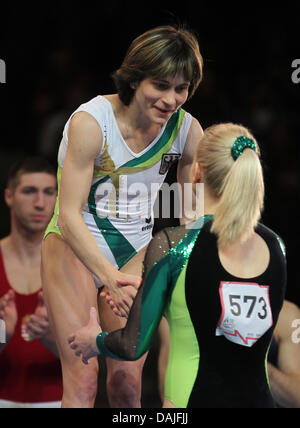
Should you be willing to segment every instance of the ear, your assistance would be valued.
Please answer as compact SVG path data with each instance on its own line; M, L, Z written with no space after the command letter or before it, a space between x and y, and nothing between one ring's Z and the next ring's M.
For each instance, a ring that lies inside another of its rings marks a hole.
M131 89L136 90L138 86L138 82L131 82L130 85Z
M6 188L4 192L4 198L6 203L8 207L11 207L12 203L13 193L11 189L7 188Z
M198 183L202 181L203 175L203 170L202 166L198 162L194 162L193 168L193 172L192 183Z

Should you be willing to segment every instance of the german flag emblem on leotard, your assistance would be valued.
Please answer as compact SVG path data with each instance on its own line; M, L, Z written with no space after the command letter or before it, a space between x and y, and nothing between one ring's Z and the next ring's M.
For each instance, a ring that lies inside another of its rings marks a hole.
M164 154L162 157L161 165L160 167L159 174L163 175L166 174L169 169L174 162L180 159L181 155L182 154Z

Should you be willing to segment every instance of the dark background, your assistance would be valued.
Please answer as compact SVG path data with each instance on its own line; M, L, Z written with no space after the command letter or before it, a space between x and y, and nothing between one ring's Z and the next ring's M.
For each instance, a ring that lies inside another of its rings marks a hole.
M196 117L204 128L214 123L228 121L243 124L251 129L261 146L266 182L266 197L263 221L280 235L286 243L288 259L288 283L287 298L300 305L300 290L298 268L298 231L300 192L299 167L300 156L299 141L299 123L300 85L292 82L292 61L300 58L299 27L300 6L286 2L289 6L268 3L269 7L245 1L237 8L224 3L186 1L175 5L171 2L129 2L111 0L104 3L58 1L1 5L0 36L0 58L6 62L7 82L0 85L1 116L0 125L0 186L3 193L8 167L13 160L25 154L44 154L55 164L57 151L63 127L70 114L82 103L99 94L107 94L115 91L109 74L118 68L131 41L137 36L151 27L164 24L185 23L197 33L204 62L204 80L194 97L185 105L185 109ZM1 199L0 206L0 238L9 233L9 222L8 211Z

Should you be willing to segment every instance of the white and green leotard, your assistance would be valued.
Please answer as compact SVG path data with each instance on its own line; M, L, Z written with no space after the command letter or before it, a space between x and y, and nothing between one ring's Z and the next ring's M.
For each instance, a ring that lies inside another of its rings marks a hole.
M83 111L92 115L98 123L102 131L103 139L102 149L94 162L94 173L89 195L82 213L85 222L95 238L101 251L112 264L119 269L131 259L136 253L147 245L152 238L153 218L153 208L157 193L164 180L171 162L181 157L193 117L182 109L175 112L156 137L146 149L140 153L136 154L128 147L122 136L115 117L111 103L104 96L98 96L90 101L80 106L71 116L65 126L58 156L58 186L60 186L60 179L68 144L68 130L71 118L78 112ZM59 211L59 191L54 215L47 229L45 236L52 232L62 235L57 225ZM101 286L100 281L96 281L96 286Z

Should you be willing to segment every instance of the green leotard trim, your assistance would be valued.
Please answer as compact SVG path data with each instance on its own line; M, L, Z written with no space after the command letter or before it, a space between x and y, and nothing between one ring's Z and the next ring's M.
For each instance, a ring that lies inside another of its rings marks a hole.
M118 265L119 269L123 266L137 253L135 249L120 231L114 227L112 223L106 218L100 218L94 215L94 220L97 226L104 238L113 254L116 261Z
M166 317L169 323L170 331L170 347L168 364L165 379L165 390L164 388L165 399L170 400L177 408L186 408L192 390L197 377L200 360L200 350L197 338L189 312L187 308L185 292L186 284L186 271L188 263L186 263L184 268L181 272L174 288L172 296L172 300L166 311ZM184 320L184 323L181 322L177 323L176 320ZM172 320L176 322L174 326Z
M174 247L170 250L171 262L171 271L173 274L173 286L172 297L165 313L170 329L170 344L169 359L165 379L165 398L172 402L177 408L187 408L189 398L197 377L198 369L200 361L200 350L196 333L189 312L186 301L186 272L190 255L194 247L196 241L204 225L213 218L212 214L197 219L192 230ZM184 323L177 323L177 320L184 320ZM191 351L187 356L187 350ZM181 381L184 377L184 382Z
M278 242L283 255L286 260L286 247L284 241L283 242L282 238L269 228L263 224L261 223L259 223L263 228L269 231L274 235L275 235Z
M96 338L96 343L97 347L99 350L103 348L105 346L104 343L105 339L108 335L110 333L106 332L101 332ZM107 349L106 350L106 354L105 356L113 359L122 361L122 358L117 357L117 356L112 353Z
M270 342L268 349L266 353L265 360L265 372L268 385L270 390L271 390L271 386L269 377L268 362L268 358L271 345L272 342Z
M58 165L57 176L58 192L55 206L54 213L50 222L47 227L44 236L44 240L50 233L54 233L56 234L62 236L61 232L57 225L58 218L59 212L59 205L60 187L62 168Z
M147 278L147 283L143 290L142 303L142 314L140 320L140 331L138 345L136 351L136 356L139 357L149 350L154 335L159 325L162 316L165 311L166 303L170 297L169 293L170 271L169 261L167 257L164 257L161 262L156 264L151 270ZM157 316L153 316L154 311Z

